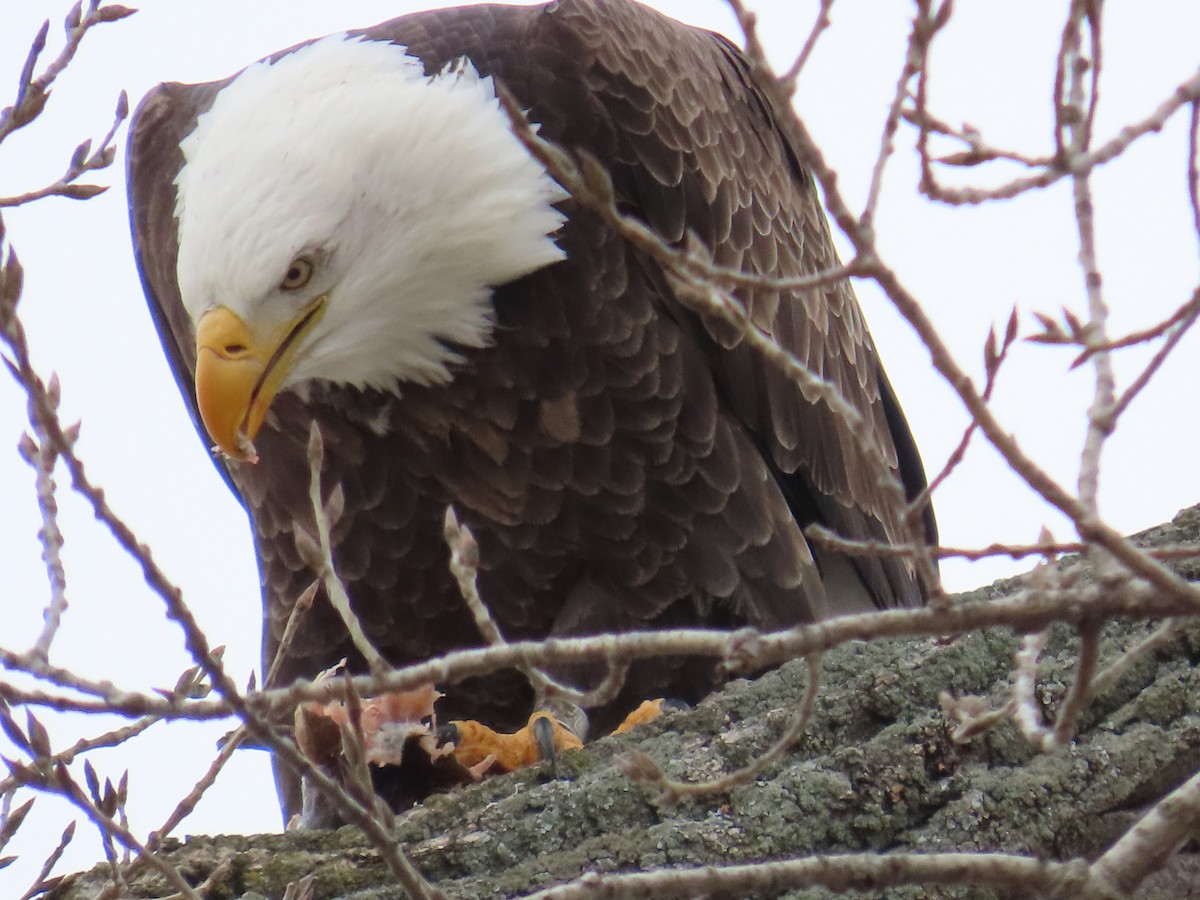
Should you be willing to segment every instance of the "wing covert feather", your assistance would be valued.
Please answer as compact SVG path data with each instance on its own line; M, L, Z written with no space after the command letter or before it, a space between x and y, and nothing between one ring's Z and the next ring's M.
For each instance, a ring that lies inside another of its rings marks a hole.
M718 35L686 28L638 5L588 0L561 3L556 14L582 37L591 52L584 78L610 118L617 148L607 159L620 202L674 244L684 244L689 232L704 242L716 264L767 276L786 277L808 275L837 267L839 261L814 182L776 124L776 113L737 48ZM725 322L705 321L710 359L720 393L765 449L802 524L819 520L849 538L903 542L902 511L879 485L877 474L845 420L821 400L809 401L789 378L760 357ZM737 291L753 321L815 374L831 382L858 412L911 499L925 486L925 476L910 431L883 370L850 282L845 280L800 292ZM879 605L919 605L922 597L911 566L901 560L854 559L853 563ZM936 541L936 527L931 513L924 516L927 537Z

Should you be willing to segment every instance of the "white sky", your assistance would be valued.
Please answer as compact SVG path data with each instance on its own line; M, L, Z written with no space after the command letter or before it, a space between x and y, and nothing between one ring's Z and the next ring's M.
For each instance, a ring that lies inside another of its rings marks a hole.
M84 420L80 450L90 474L179 585L214 643L227 645L227 666L243 683L258 663L259 586L245 516L214 470L192 428L152 329L134 267L125 216L122 155L102 180L114 189L87 204L55 199L4 213L11 241L27 270L22 311L37 366L62 378L64 418ZM328 4L282 0L197 0L188 4L153 2L130 20L94 31L52 98L47 117L0 148L0 195L20 193L58 178L77 142L104 134L121 87L136 101L159 80L202 81L226 76L257 57L310 37L380 21L426 5L398 0ZM1069 185L1000 205L951 210L919 199L910 135L903 132L877 220L883 257L923 302L958 359L978 378L986 330L1019 304L1024 332L1031 330L1029 310L1085 309ZM1184 114L1095 178L1100 263L1116 336L1155 323L1184 301L1197 281L1197 246L1186 198ZM992 143L1034 153L1048 152L1053 66L1064 3L963 3L934 53L932 110L947 122L971 121ZM188 662L178 630L81 502L64 492L60 496L71 609L51 656L54 663L137 690L170 686ZM832 162L853 205L861 207L902 56L912 4L841 0L801 83L797 106ZM1126 417L1106 451L1101 511L1126 533L1159 523L1199 498L1194 393L1200 378L1196 335L1191 335ZM1200 4L1109 4L1098 138L1146 115L1197 68ZM1090 371L1067 372L1071 352L1021 344L1003 376L994 405L1005 426L1060 483L1074 485L1092 379ZM23 394L6 378L0 380L0 566L3 582L0 646L20 651L37 637L47 592L36 534L39 524L32 473L14 450L25 425ZM1071 531L979 443L935 500L944 542L958 546L1035 540L1044 524L1065 540ZM967 419L907 326L873 287L859 284L860 299L930 470L937 471L960 436ZM132 828L143 837L162 821L211 760L222 725L157 727L131 748L91 756L104 777L130 768ZM279 821L265 754L246 751L238 756L183 832L277 830ZM31 0L0 5L0 103L7 104L29 42L43 18L52 17L51 54L61 45L58 24L70 3ZM45 797L15 848L28 856L0 874L0 896L18 896L73 812ZM786 63L809 32L815 1L759 0L764 36L777 63ZM651 4L683 19L737 35L721 0ZM948 586L967 589L1028 567L1027 563L946 564ZM82 821L64 872L101 858L93 833ZM57 723L56 748L119 723ZM1149 355L1138 349L1119 358L1118 375L1126 385Z

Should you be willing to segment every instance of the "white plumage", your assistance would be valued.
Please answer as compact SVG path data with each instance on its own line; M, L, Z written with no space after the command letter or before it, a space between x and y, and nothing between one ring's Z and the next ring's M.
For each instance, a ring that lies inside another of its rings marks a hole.
M177 271L183 302L194 324L208 310L224 304L254 328L271 334L315 297L330 293L323 319L305 336L283 390L315 378L353 386L395 390L397 382L440 383L450 379L447 365L457 358L446 342L475 348L489 343L492 324L490 289L562 258L552 236L564 219L551 205L566 196L514 136L490 78L481 78L470 64L458 64L431 78L402 47L335 34L275 61L252 64L223 90L182 146L187 161L177 177L180 247ZM279 286L293 260L306 257L315 269L303 291L284 291Z

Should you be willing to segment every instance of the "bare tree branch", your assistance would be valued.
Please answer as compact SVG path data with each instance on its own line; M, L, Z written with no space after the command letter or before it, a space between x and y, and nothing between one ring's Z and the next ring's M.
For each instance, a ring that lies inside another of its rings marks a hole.
M25 276L0 218L0 356L27 404L19 451L32 470L48 594L40 632L30 650L0 648L0 724L17 753L0 785L0 850L24 823L33 801L17 802L28 791L61 795L97 827L106 858L103 897L116 898L150 870L181 898L221 892L235 864L228 860L187 879L165 853L166 841L206 796L239 746L252 742L268 748L345 821L359 827L393 880L412 897L444 897L413 863L426 861L397 837L402 823L374 791L364 743L363 709L372 696L515 669L526 672L538 695L586 705L613 698L632 662L661 655L710 657L732 674L754 672L805 656L808 676L787 705L792 713L748 759L716 771L669 778L670 753L629 752L617 762L629 777L683 806L715 792L719 804L810 751L806 740L834 680L818 678L821 660L851 644L902 637L946 639L997 628L1022 635L1018 648L1003 651L1006 681L985 696L948 683L939 702L926 699L945 743L985 742L1014 725L1034 751L1067 755L1097 716L1097 700L1177 642L1200 611L1200 588L1188 581L1200 544L1138 546L1103 521L1099 504L1105 442L1200 318L1200 289L1163 320L1114 339L1108 322L1120 299L1106 294L1096 237L1103 210L1097 208L1091 176L1189 106L1186 178L1193 230L1200 241L1200 70L1144 115L1102 140L1096 136L1105 41L1101 0L1070 0L1047 93L1053 106L1052 129L1040 154L1007 151L971 125L951 126L930 109L931 58L951 30L951 0L915 0L915 16L880 133L862 213L855 214L839 189L838 176L800 118L781 116L779 128L818 182L827 211L854 248L849 263L798 277L780 278L717 266L710 249L691 237L671 247L641 220L618 209L609 176L593 158L541 139L500 83L496 86L519 139L566 190L666 272L682 303L695 313L730 323L762 359L790 377L807 400L827 404L884 474L885 456L858 413L827 379L790 354L751 321L738 290L789 292L835 285L851 277L873 279L922 341L933 364L969 417L958 444L928 488L908 506L906 539L893 543L850 541L814 525L805 532L812 543L848 555L896 556L913 561L932 585L939 558L1040 557L1042 562L1009 597L965 602L939 595L928 608L856 615L773 633L685 630L509 642L477 591L473 539L451 516L445 526L454 574L486 644L395 670L368 638L337 575L337 550L331 535L345 504L340 485L321 484L322 438L314 423L309 449L311 522L296 522L297 548L317 579L298 599L261 688L239 689L177 587L87 474L78 451L79 427L60 420L61 384L37 367L18 311ZM983 342L983 388L968 374L946 342L925 307L879 253L877 214L903 127L912 127L920 170L918 190L937 203L957 205L1002 201L1070 178L1086 312L1034 313L1042 328L1028 342L1078 348L1073 366L1092 365L1094 380L1073 491L1034 459L992 407L993 390L1018 336L1017 310ZM1147 812L1099 855L1059 863L999 852L788 855L745 865L685 866L642 873L584 874L534 897L733 895L821 886L837 891L907 885L983 885L1015 892L1116 898L1135 890L1192 836L1200 819L1200 774L1157 788ZM54 642L70 610L58 479L62 472L114 541L115 552L134 561L182 636L193 663L171 690L125 688L62 666ZM1072 522L1080 540L1059 543L1046 529L1034 544L997 543L980 549L926 546L919 514L979 440L990 442L1019 477ZM231 719L232 735L158 828L141 839L126 819L127 781L100 779L90 756L135 740L154 724ZM84 0L66 16L66 46L45 63L48 22L33 40L12 103L0 111L0 143L36 121L88 32L133 10ZM371 674L276 687L277 672L299 623L323 589ZM754 11L740 0L729 0L744 33L747 59L772 108L785 111L820 38L830 29L833 0L821 0L811 30L780 78L767 61ZM53 195L84 200L106 189L82 180L114 163L114 138L129 109L123 93L106 135L78 143L56 181L0 199L0 208L33 203ZM342 700L350 718L341 731L346 764L341 782L304 754L283 727L299 704ZM37 707L133 720L55 751ZM947 166L971 176L993 162L1021 166L1022 174L995 187L947 187L938 179ZM557 683L545 672L586 662L606 664L608 677L587 693ZM1130 383L1119 385L1113 354L1162 340ZM31 898L59 884L52 873L73 833L70 827L58 838L25 897ZM1106 632L1125 620L1149 623L1116 652L1105 641ZM292 881L285 896L300 900L317 890L312 876ZM900 481L885 474L879 483L899 504L906 501ZM895 668L920 665L917 653ZM933 144L953 151L935 158Z

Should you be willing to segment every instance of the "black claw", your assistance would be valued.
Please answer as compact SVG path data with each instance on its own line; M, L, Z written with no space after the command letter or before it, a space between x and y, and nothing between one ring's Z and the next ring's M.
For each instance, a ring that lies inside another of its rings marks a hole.
M453 743L457 746L460 740L460 732L456 725L449 723L438 725L436 732L436 746L440 748L448 743Z
M533 732L538 746L541 759L549 764L549 769L552 774L556 772L556 762L557 756L554 738L554 731L552 721L546 716L539 716L532 724Z

